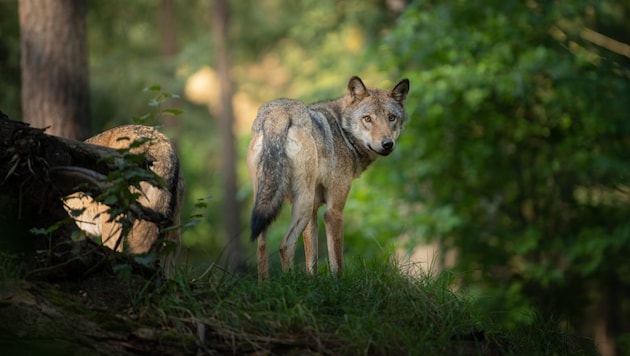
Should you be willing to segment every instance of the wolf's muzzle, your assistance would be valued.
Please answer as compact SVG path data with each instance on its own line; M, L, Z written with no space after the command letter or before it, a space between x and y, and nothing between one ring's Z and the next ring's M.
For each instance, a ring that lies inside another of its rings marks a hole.
M383 138L381 142L381 145L382 149L379 153L386 155L390 154L393 151L394 147L394 141L390 138Z
M394 145L394 141L392 139L388 138L384 138L381 142L381 144L384 150L389 151L393 150Z

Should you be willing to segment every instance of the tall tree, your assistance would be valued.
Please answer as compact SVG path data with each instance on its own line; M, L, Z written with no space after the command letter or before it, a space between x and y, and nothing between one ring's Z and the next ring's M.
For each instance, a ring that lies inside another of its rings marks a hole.
M228 241L228 267L233 271L240 270L243 266L242 248L240 238L240 211L237 196L237 185L236 162L237 158L235 138L233 129L234 117L232 101L233 97L233 87L230 75L230 55L228 43L229 6L227 0L216 0L213 15L212 27L213 33L214 48L216 59L216 66L219 78L221 111L219 119L222 153L222 161L221 165L223 192L223 221Z
M86 138L89 132L89 91L86 22L86 2L82 0L63 0L53 1L19 0L19 15L21 38L22 100L23 120L37 127L50 126L49 134L73 138Z
M21 117L21 108L19 104L20 92L19 24L17 13L18 6L17 2L0 2L0 32L3 36L0 36L0 79L0 92L3 94L0 97L0 109L12 117Z
M175 76L176 69L172 59L179 51L178 41L177 20L177 9L173 0L160 0L158 12L158 24L160 36L159 41L162 64L163 70L171 76ZM177 127L178 123L178 118L174 115L167 115L163 117L163 126L170 129ZM174 109L176 105L174 101L164 102L163 109Z
M159 6L159 20L160 40L160 53L163 58L168 58L174 55L178 52L177 33L177 23L176 8L173 0L161 0Z

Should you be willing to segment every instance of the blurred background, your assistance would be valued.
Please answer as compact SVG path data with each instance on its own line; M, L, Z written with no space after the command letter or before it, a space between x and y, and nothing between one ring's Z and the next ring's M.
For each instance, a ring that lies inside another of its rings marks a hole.
M624 0L574 1L495 0L483 1L380 0L248 0L236 1L140 0L64 1L82 4L86 32L89 81L89 112L84 126L93 134L156 110L150 103L157 91L142 91L154 85L176 97L161 102L161 110L180 109L181 115L157 115L154 121L178 146L187 186L184 221L199 220L184 232L184 264L203 269L213 263L254 267L255 245L249 242L248 220L253 197L244 161L250 127L260 104L282 96L311 102L343 96L349 77L359 75L369 87L390 88L402 77L410 78L411 90L406 102L409 120L394 154L377 162L354 183L345 211L345 259L400 257L404 264L436 273L452 273L453 287L466 291L504 325L535 324L538 315L551 316L569 330L596 339L604 355L630 349L630 51L630 3ZM0 109L10 117L27 121L21 65L19 1L0 0ZM269 231L273 253L287 226L288 208ZM326 256L324 236L320 237L320 256Z

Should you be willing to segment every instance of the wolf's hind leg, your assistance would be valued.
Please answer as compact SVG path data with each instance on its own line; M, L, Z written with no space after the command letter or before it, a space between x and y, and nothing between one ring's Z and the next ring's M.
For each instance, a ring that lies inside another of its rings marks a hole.
M312 213L311 218L308 223L303 233L304 239L304 247L305 253L306 269L307 273L312 274L316 273L317 269L318 255L318 232L317 211L315 208Z
M313 197L309 195L310 196L302 196L294 199L294 203L292 209L292 216L290 225L288 230L280 245L280 254L283 271L288 271L293 269L294 263L294 257L297 239L304 231L308 223L311 216Z
M261 281L265 280L269 278L269 264L268 251L266 243L266 232L262 232L258 237L257 242L257 257L258 265L257 263L258 275L258 280Z

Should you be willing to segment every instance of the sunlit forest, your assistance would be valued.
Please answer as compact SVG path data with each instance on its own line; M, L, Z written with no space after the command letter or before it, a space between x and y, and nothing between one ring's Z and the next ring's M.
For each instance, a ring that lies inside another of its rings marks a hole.
M222 163L226 153L220 125L222 107L213 2L176 0L96 1L87 1L87 32L91 134L124 124L155 110L155 91L143 89L158 85L168 96L159 109L177 109L178 115L158 115L152 120L177 146L186 183L182 220L190 222L183 234L184 249L179 262L203 270L209 263L226 264L230 253L240 253L249 273L255 274L255 244L249 241L249 220L252 204L252 189L245 162L251 125L261 104L285 96L309 103L344 96L349 77L359 75L369 87L389 88L404 77L412 84L405 106L410 117L392 155L378 160L354 184L344 211L345 258L385 259L396 255L403 264L417 264L433 274L450 274L451 289L469 292L497 322L510 329L536 322L538 314L552 318L565 329L595 339L604 355L630 348L630 75L630 3L623 0L521 1L347 0L247 0L231 2L225 21L234 122L236 183L236 231L227 229ZM18 1L2 0L0 8L0 110L17 121L23 117ZM281 272L277 246L288 225L289 210L287 206L268 232L273 274ZM326 233L320 228L320 268L326 266ZM298 267L303 268L303 254L298 246ZM238 251L227 247L235 241Z

